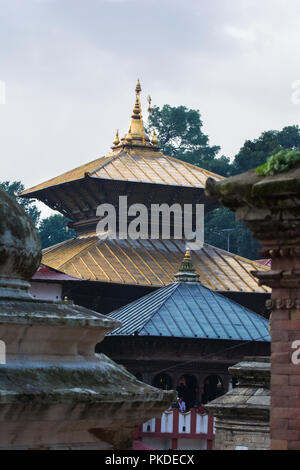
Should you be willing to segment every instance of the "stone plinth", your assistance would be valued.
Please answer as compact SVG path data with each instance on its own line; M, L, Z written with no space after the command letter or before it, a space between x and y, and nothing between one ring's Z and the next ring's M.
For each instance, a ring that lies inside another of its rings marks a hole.
M270 408L270 365L269 358L244 358L246 360L228 369L230 373L238 382L238 386L229 392L204 406L216 417L215 429L216 427L215 450L236 450L240 449L251 450L268 450L270 443L269 414Z
M300 355L296 353L300 346L300 315L300 169L299 165L286 172L267 177L259 176L252 170L246 173L229 178L223 182L217 183L210 179L207 183L206 191L208 195L216 198L230 209L235 211L238 219L243 220L263 246L261 253L262 258L272 258L272 270L252 273L259 280L259 284L268 286L272 288L272 299L267 303L272 312L270 323L270 331L272 340L271 367L271 449L300 449L300 365L298 360Z
M131 449L134 428L151 418L160 415L175 399L175 393L158 390L141 382L104 355L95 354L95 345L104 338L105 333L119 327L120 323L70 302L35 301L28 294L28 280L37 268L40 258L40 248L37 235L31 221L13 200L0 190L0 341L5 343L6 363L0 365L0 449Z

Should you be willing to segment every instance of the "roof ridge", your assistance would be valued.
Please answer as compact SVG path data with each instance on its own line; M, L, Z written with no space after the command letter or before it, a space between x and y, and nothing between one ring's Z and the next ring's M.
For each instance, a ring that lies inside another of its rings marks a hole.
M85 250L89 249L92 244L98 240L93 240L87 245L86 245L75 254L69 258L65 262L60 265L59 264L59 268L63 267L64 265L68 263L72 260L77 256L80 254L82 254ZM91 238L95 239L99 238L96 236L92 236L94 237L88 237L80 239L81 240L87 240L87 238ZM77 237L74 239L79 240ZM58 269L57 267L56 269Z
M179 282L174 282L169 285L161 289L161 290L164 289L170 288L170 291L166 298L163 301L148 319L140 329L139 331L146 327L146 326L150 321L158 312L164 304L168 301L171 296L178 288L180 284Z
M39 191L55 185L58 184L62 184L62 182L53 184L53 185L50 183L62 177L72 173L86 166L92 165L95 162L101 159L105 159L108 157L105 155L95 159L82 164L76 167L66 171L43 182L33 186L32 187L25 190L18 194L18 196L21 196L35 191ZM45 186L43 185L48 184ZM72 181L74 180L69 180ZM38 188L40 189L35 189Z
M136 331L140 332L151 319L157 312L166 301L172 294L176 290L174 285L179 283L172 283L167 286L162 287L153 292L153 291L139 298L120 308L109 313L107 316L114 318L117 318L114 316L124 311L125 314L127 310L134 305L138 305L140 302L144 302L147 298L152 297L156 295L162 295L163 298L150 314L149 318L139 327ZM167 291L165 290L170 290L169 294L165 297L163 297L163 291ZM123 327L117 328L122 329ZM113 333L115 332L110 332Z
M42 250L42 255L49 253L60 246L64 245L65 244L71 240L74 240L78 238L78 237L74 236L76 237L71 237L71 238L50 246L43 249ZM46 264L41 262L41 264ZM55 269L57 268L52 268L52 267L50 268Z
M205 242L203 246L207 246L214 249L227 254L234 258L239 259L247 263L261 268L262 267L265 271L270 270L270 268L255 261L241 256L237 254L230 252L226 250L212 245Z
M106 160L96 167L90 172L89 171L89 175L92 175L103 168L108 164L112 162L124 152L124 151L122 148L121 150L114 154L109 157L110 154L106 155Z
M208 175L212 176L216 176L221 179L227 179L221 175L212 172L206 169L192 164L174 157L165 155L163 153L163 156L179 163L183 164L184 166L191 167L191 168L206 172Z
M173 283L168 286L151 293L113 312L109 316L123 322L124 326L116 329L110 334L128 336L135 333L145 336L181 337L209 339L217 339L239 341L269 341L268 328L268 320L263 316L227 297L204 286L200 283ZM161 295L159 302L154 298Z

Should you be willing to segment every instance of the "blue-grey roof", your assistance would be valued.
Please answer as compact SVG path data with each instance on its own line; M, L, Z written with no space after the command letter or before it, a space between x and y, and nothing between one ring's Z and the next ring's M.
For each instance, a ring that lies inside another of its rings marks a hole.
M108 334L112 335L132 335L132 334L169 337L213 339L252 341L270 341L267 319L220 294L215 293L198 282L193 283L177 282L149 294L109 314L109 316L121 322L123 326Z

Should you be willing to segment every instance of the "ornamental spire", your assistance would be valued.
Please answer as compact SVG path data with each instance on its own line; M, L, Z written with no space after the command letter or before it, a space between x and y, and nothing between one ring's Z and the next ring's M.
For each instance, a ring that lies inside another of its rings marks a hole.
M126 148L145 149L150 149L156 151L158 150L158 143L157 138L154 133L151 143L148 135L146 134L142 117L142 110L141 106L140 95L142 90L141 85L138 79L135 89L135 102L131 118L129 130L120 141L117 135L114 141L112 149L115 150L122 148Z
M114 140L113 145L116 146L120 144L119 133L119 132L117 129L116 135Z
M190 255L190 250L186 250L186 252L183 260L179 269L179 271L175 276L175 282L199 282L199 276L196 272L195 268L192 262L191 253Z

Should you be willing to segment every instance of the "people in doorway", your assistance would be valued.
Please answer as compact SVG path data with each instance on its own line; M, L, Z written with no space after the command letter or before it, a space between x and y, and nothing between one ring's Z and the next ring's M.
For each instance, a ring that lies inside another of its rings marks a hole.
M186 412L186 405L182 398L178 398L178 403L179 411L183 413Z

